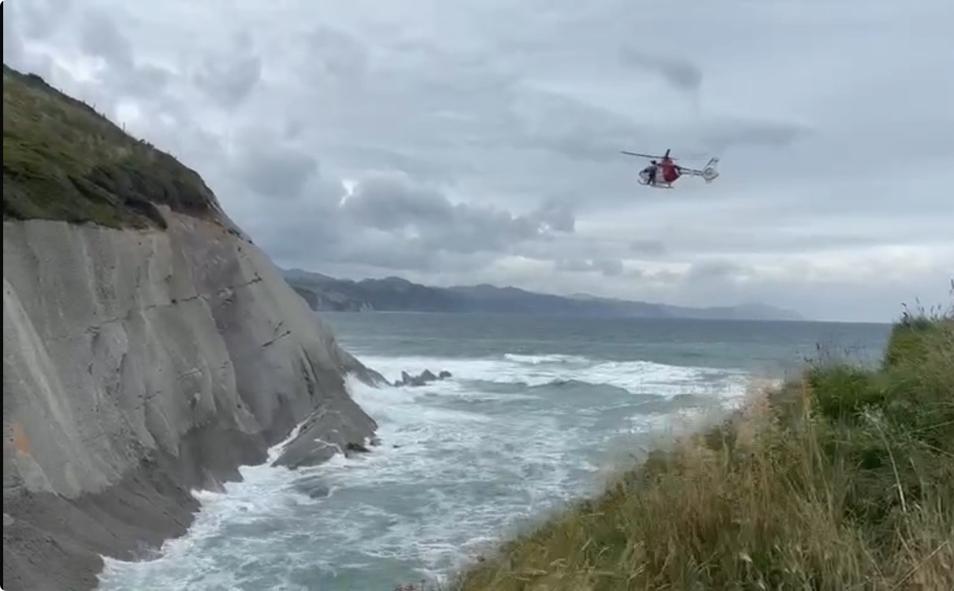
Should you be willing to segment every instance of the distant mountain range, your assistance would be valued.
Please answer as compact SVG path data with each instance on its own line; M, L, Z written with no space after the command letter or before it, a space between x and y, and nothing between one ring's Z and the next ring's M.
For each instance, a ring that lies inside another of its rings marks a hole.
M303 297L313 310L350 311L394 311L519 314L606 317L777 320L802 320L801 316L795 312L757 303L717 307L695 308L605 298L584 294L561 296L531 292L512 287L501 287L485 284L444 288L421 285L396 277L355 281L335 278L298 269L283 271L286 280L293 289Z

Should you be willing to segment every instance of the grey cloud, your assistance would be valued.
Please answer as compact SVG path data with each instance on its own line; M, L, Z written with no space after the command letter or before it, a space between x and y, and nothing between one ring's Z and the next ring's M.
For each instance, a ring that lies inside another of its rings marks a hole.
M322 262L332 262L340 259L339 253L347 241L346 229L341 227L333 211L329 212L322 208L311 208L297 202L292 208L282 207L288 203L283 200L274 204L267 217L260 214L260 197L251 212L259 215L250 217L248 222L244 227L267 252L278 261L286 264L291 263L307 268L314 265L315 253L320 253Z
M732 261L726 260L717 259L713 260L705 260L693 263L690 267L685 279L692 281L705 281L712 280L721 281L734 279L747 274L745 267Z
M385 148L372 143L368 144L343 146L339 148L339 153L350 160L364 162L369 170L399 170L417 179L443 183L452 182L456 179L458 174L476 171L474 165L468 162L459 162L449 163L438 157L429 157L425 154L409 153L398 148Z
M623 274L624 268L623 262L618 259L560 259L555 262L554 268L559 271L578 272L598 272L607 277L615 277Z
M48 54L26 50L25 41L45 41L55 33L69 12L70 4L63 0L38 0L34 2L8 2L3 5L3 63L20 70L35 73L49 79L53 72L62 73Z
M354 79L362 77L367 68L368 57L366 48L359 40L343 31L325 26L321 26L306 35L307 51L304 57L316 74L327 76L340 80Z
M128 61L113 59L101 73L97 80L88 84L88 94L97 96L100 103L116 105L121 99L130 98L141 104L143 112L154 118L160 115L173 115L178 119L188 119L188 106L177 96L166 92L173 78L172 72L163 68L149 64L142 65L135 63L135 59L132 55Z
M25 2L6 2L3 7L4 30L6 29L8 21L12 19L13 25L23 36L32 39L44 39L49 37L60 27L71 8L71 0L34 0ZM4 57L5 63L7 58L5 52Z
M253 144L242 151L236 164L236 170L247 183L250 188L262 195L276 197L295 198L300 196L308 181L318 173L318 163L315 158L304 152L276 145L264 146Z
M269 202L268 223L258 222L254 228L271 254L283 260L296 260L298 253L308 252L329 264L354 264L371 269L410 270L436 272L443 268L453 268L457 271L480 268L492 262L502 253L513 251L523 242L546 238L559 231L553 226L572 227L565 207L552 205L543 211L521 216L502 210L453 203L440 191L400 174L377 174L361 180L342 202L343 189L338 182L313 172L308 183L298 182L293 189L282 184L282 179L297 178L296 172L282 169L277 163L303 160L288 149L274 146L266 150L243 153L236 163L236 170L244 171L243 181L263 197L289 195L300 189L305 197L298 201ZM599 261L596 268L608 275L621 271L612 261ZM315 194L323 183L325 187L337 187L338 191L324 191L325 197ZM541 219L548 219L553 225L545 224ZM267 142L257 142L264 146L273 145Z
M18 31L9 24L9 19L5 13L3 24L3 62L13 67L20 69L24 67L23 61L23 54L24 50L22 40Z
M625 146L633 134L624 133L630 126L620 125L609 127L593 125L594 121L581 121L570 123L571 127L567 127L568 120L555 118L550 121L552 125L544 132L533 132L528 135L526 145L545 148L574 160L589 160L599 162L606 162L618 157L620 146Z
M675 285L683 279L683 275L675 271L664 269L650 272L643 270L639 272L639 277L665 285Z
M594 266L602 273L607 276L617 276L622 274L624 269L622 261L618 259L602 259L594 261Z
M446 269L452 269L457 273L477 270L494 261L496 256L485 252L457 252L442 250L436 250L422 240L411 238L404 238L390 234L380 234L373 237L361 233L362 240L354 240L338 246L332 258L338 262L362 265L368 267L387 270L391 273L412 271L434 273L438 273Z
M790 123L731 119L713 122L703 126L701 132L702 139L711 149L720 150L739 145L782 147L793 143L807 134L808 130L801 126Z
M625 267L622 276L631 279L644 279L652 276L647 271L641 268L630 265Z
M586 104L571 97L554 92L535 89L524 90L512 96L510 109L515 118L508 130L511 142L519 147L549 150L575 160L591 160L597 162L604 162L618 157L620 147L628 144L632 137L639 134L640 129L629 120L611 111Z
M700 68L689 61L673 57L656 55L634 48L628 47L620 51L621 59L625 64L654 71L666 80L670 85L679 90L691 93L697 93L702 83L703 74Z
M592 266L590 261L583 259L560 259L554 262L555 269L564 271L577 272L592 271Z
M162 94L165 90L173 75L169 70L149 64L135 67L132 71L125 73L121 82L125 92L140 97L162 98L179 106L179 102Z
M243 55L219 54L207 58L201 68L194 76L197 86L222 106L232 108L242 103L259 82L262 70L262 59L256 55Z
M362 181L344 204L345 214L358 223L391 232L412 232L429 247L458 252L505 251L520 242L546 236L553 231L565 232L573 226L566 211L553 207L548 210L527 216L514 215L508 211L482 206L473 206L462 203L455 204L435 189L417 185L403 175L379 175Z
M427 273L440 272L445 269L454 269L456 273L479 269L495 261L496 254L484 252L455 252L435 248L420 238L360 225L334 207L324 207L309 202L299 207L285 208L279 203L271 210L269 222L255 229L256 238L280 264L313 269L316 255L320 257L322 268L340 268L346 276L355 274L359 277L371 275L402 273L413 271Z
M634 240L628 245L631 252L642 255L661 255L665 253L667 249L663 242L656 240Z
M304 122L301 119L293 117L285 121L283 133L284 138L288 140L295 140L300 137L305 126Z
M345 205L346 212L361 223L383 230L392 230L414 225L426 227L452 223L454 216L454 207L443 195L429 188L413 186L408 178L397 175L383 175L369 178L359 183Z
M574 232L575 228L575 215L573 209L570 205L553 200L549 200L532 213L532 218L545 225L550 229L561 232L568 233Z
M421 240L412 238L401 238L385 234L363 235L364 239L359 241L351 241L347 243L338 245L336 254L333 258L346 262L365 264L380 268L398 270L434 270L437 266L437 252L427 248Z
M123 95L158 104L164 103L167 108L178 101L164 94L165 89L173 75L168 69L150 64L138 64L134 50L128 38L109 14L102 10L94 9L84 14L79 33L79 46L85 53L102 59L106 65L106 70L101 75L101 82L112 90L112 96L100 89L91 90L107 102L115 104Z
M108 64L119 67L130 68L133 62L133 51L129 41L120 31L108 15L100 11L93 11L85 14L80 32L80 40L82 49L90 54L104 59Z

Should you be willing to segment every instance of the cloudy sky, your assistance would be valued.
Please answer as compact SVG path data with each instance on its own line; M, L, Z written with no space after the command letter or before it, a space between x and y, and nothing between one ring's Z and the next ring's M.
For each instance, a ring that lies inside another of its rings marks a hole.
M788 307L818 319L891 320L905 301L945 302L954 268L954 3L949 0L721 0L717 2L572 1L566 0L236 1L12 0L4 3L4 62L39 74L200 171L232 217L280 264L349 277L398 275L436 285L489 282L557 293L585 293L686 305L719 305L758 301ZM646 190L634 181L642 162L620 155L618 150L661 151L670 146L690 166L720 155L722 177L712 185L684 178L673 191Z

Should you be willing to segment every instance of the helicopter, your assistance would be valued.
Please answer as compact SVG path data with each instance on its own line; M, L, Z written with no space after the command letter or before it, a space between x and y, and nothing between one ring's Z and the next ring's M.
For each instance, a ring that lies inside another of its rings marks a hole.
M658 188L671 189L674 183L682 176L700 176L709 184L719 176L717 168L720 159L712 157L702 169L694 169L680 166L675 163L676 158L670 157L671 149L667 149L664 155L660 156L632 152L624 150L620 152L626 155L650 159L652 164L640 171L638 182L642 185Z

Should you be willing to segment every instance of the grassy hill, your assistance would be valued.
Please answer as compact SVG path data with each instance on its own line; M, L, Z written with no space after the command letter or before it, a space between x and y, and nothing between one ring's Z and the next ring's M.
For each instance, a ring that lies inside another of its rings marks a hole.
M620 477L601 497L582 502L525 535L502 546L497 554L474 564L450 587L464 591L672 589L954 590L954 309L944 314L905 315L893 330L882 366L874 372L831 362L809 368L800 382L791 383L761 399L722 426L679 443L672 449L651 454L645 465Z
M161 204L180 212L202 217L216 217L219 208L214 196L199 175L144 141L135 139L87 105L64 94L48 85L39 76L22 74L4 65L3 80L3 219L54 219L78 223L91 222L113 227L164 226L164 221L155 206Z

